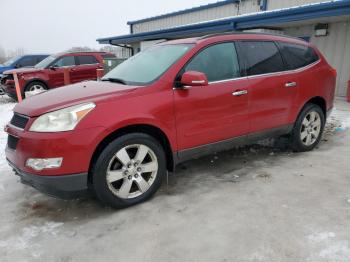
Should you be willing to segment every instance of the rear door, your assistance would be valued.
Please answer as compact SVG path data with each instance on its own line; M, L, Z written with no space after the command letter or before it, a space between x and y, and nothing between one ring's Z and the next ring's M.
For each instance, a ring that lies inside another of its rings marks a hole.
M77 66L73 69L74 73L74 77L73 82L79 82L87 80L96 80L97 74L96 72L97 68L102 68L100 65L99 61L92 55L78 55L76 56Z
M278 47L276 43L271 41L262 41L251 40L247 41L239 41L238 46L240 59L244 62L244 70L249 82L250 90L250 120L251 125L250 130L252 133L277 128L281 128L290 123L290 114L294 108L299 86L297 73L293 71L288 71L282 57Z
M246 79L240 77L240 70L234 43L229 42L212 45L200 51L193 57L179 74L178 80L183 72L188 71L196 71L205 73L210 84L206 86L193 86L185 89L175 88L174 93L178 148L182 150L216 142L235 137L246 135L249 128L248 105L248 84ZM243 95L233 95L239 91Z

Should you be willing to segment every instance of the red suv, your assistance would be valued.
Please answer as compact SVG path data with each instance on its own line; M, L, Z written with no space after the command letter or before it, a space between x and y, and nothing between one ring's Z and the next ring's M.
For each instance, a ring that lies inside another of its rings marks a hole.
M43 60L32 68L24 68L5 71L1 80L1 83L4 87L4 91L11 97L17 99L13 74L15 71L18 76L23 98L25 96L25 92L36 91L42 91L54 88L64 86L64 69L69 67L70 82L75 83L87 80L96 80L97 74L95 69L103 68L103 59L109 57L114 57L114 55L106 52L76 52L72 53L62 53L50 56Z
M27 99L15 106L13 118L6 128L8 135L6 156L10 164L23 182L49 194L67 198L93 191L102 202L117 208L133 205L151 197L161 185L162 178L181 161L256 141L260 139L285 135L289 136L292 148L296 151L310 151L319 143L325 123L326 116L333 107L336 73L317 49L308 43L298 39L272 35L240 33L217 35L166 42L154 46L130 58L104 76L101 82L91 81L60 88Z

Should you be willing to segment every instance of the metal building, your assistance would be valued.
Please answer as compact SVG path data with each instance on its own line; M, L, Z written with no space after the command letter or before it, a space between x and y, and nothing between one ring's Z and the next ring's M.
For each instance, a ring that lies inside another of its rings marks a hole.
M182 38L220 32L253 30L264 32L273 32L302 38L315 44L326 57L332 66L337 69L338 73L336 95L341 96L346 96L348 82L350 78L350 0L321 1L317 0L225 0L214 3L166 14L128 22L130 29L130 34L112 37L97 39L98 43L123 46L129 49L131 55L160 41L171 39Z

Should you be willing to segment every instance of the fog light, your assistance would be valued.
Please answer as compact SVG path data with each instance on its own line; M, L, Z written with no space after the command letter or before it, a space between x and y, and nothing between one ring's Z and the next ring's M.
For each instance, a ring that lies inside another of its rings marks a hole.
M55 168L59 168L61 166L63 159L64 158L28 158L26 162L26 166L30 167L35 170L39 171L45 169Z

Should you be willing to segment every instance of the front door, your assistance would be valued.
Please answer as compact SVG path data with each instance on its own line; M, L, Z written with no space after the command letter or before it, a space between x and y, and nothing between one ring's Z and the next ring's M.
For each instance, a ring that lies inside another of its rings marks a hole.
M188 149L232 138L246 135L249 129L248 106L248 84L246 79L240 77L240 73L236 51L233 43L221 43L207 47L196 54L192 60L187 64L180 74L186 71L198 71L206 74L209 82L208 86L203 86L189 87L185 89L177 88L174 89L174 97L177 133L178 149L181 150Z

